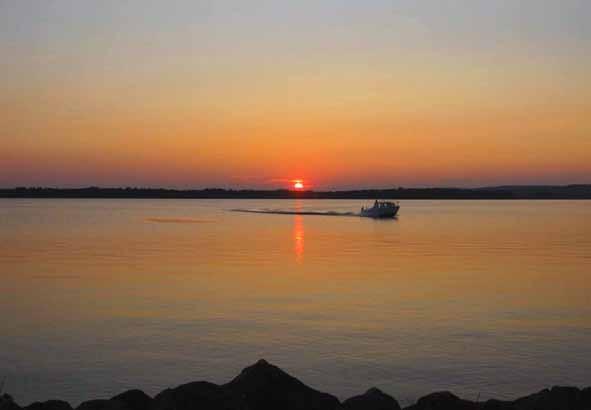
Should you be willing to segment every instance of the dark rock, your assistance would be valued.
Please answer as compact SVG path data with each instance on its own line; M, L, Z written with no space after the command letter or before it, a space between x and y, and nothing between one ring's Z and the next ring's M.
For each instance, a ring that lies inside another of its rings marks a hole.
M75 409L77 410L102 410L107 404L108 400L98 399L94 399L96 400L91 400L83 402Z
M21 410L21 407L17 405L14 401L0 401L0 410Z
M130 390L113 397L108 400L100 399L87 401L80 404L75 410L150 410L152 399L140 390ZM29 410L69 410L60 408L52 409L40 409L26 409Z
M587 387L581 391L582 402L585 409L591 409L591 387Z
M234 397L241 397L249 410L333 410L341 408L339 400L330 394L320 392L309 387L279 368L268 363L264 360L260 360L255 364L246 368L235 379L221 387Z
M157 395L152 402L151 410L231 410L243 408L239 400L233 397L226 392L219 386L212 383L204 382L193 382L171 389L167 389Z
M126 406L123 402L119 401L99 399L95 399L97 400L92 400L86 401L80 404L75 410L128 410Z
M480 409L483 410L516 410L516 408L513 402L507 401L502 401L494 399L491 399L480 405Z
M67 402L59 400L49 400L42 402L35 402L29 405L24 408L26 410L72 410L71 405Z
M419 399L416 404L406 408L409 410L475 410L479 407L475 402L467 401L462 399L449 392L446 391L442 392L438 392L430 394Z
M554 386L550 391L550 395L552 399L552 402L554 402L558 405L556 408L564 409L581 410L590 410L583 408L583 398L581 390L575 387L568 387Z
M0 395L0 410L19 410L22 408L16 404L11 396L5 393L5 394Z
M115 396L108 400L89 400L79 405L75 410L401 410L398 401L376 388L369 389L366 393L347 399L342 405L336 397L311 388L279 368L263 360L259 360L256 364L246 368L228 384L218 385L207 382L195 382L164 390L153 399L140 390L130 390ZM483 403L478 403L461 399L448 391L432 393L419 399L416 404L409 406L404 410L591 410L591 386L581 390L575 387L555 387L512 401L489 400ZM17 405L9 394L0 394L0 410L73 410L67 402L56 400L33 403L23 408Z
M118 401L122 403L129 410L147 410L151 407L152 398L150 397L142 391L137 389L129 390L113 397L109 401Z
M401 410L399 403L392 397L375 388L368 389L368 391L361 395L350 398L343 402L342 407L347 410Z
M269 409L302 410L334 410L340 408L340 403L335 397L312 389L276 367L264 361L260 361L253 365L243 370L240 375L226 385L220 386L206 382L194 382L161 392L152 400L151 410L265 410ZM101 409L81 409L85 410L103 410Z
M584 406L582 391L575 387L562 387L556 386L551 389L545 389L539 392L519 399L514 402L515 406L518 410L589 410L588 406Z
M14 400L12 396L6 393L2 394L0 394L0 404L9 402L13 402L14 404Z

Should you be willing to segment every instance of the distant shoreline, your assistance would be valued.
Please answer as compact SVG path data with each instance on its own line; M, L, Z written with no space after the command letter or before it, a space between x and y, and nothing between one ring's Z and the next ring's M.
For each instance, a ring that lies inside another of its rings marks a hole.
M518 199L591 199L591 184L571 185L504 186L473 188L410 188L370 189L331 191L295 191L283 189L273 190L228 189L214 188L195 190L186 190L155 188L103 188L99 187L71 188L24 187L0 189L0 198L48 198L145 199L377 199L390 199L394 200L411 199L423 199L428 200L443 199L468 199L472 200L485 199L501 199L505 200Z

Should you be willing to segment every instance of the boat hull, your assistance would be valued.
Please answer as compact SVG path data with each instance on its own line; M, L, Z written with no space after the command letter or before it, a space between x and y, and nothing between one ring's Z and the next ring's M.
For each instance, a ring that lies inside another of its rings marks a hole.
M395 218L398 212L399 207L387 207L389 208L383 207L385 208L375 208L365 209L360 212L360 216L365 217L380 219Z

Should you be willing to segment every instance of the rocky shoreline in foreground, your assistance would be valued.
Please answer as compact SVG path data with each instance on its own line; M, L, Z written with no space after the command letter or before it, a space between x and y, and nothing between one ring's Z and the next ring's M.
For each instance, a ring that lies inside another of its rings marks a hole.
M80 404L75 410L284 410L401 410L400 405L395 398L375 388L341 402L335 396L315 390L265 360L259 360L257 363L244 369L238 376L228 383L219 385L203 381L193 382L164 390L152 398L140 390L130 390L108 399L89 400ZM576 387L554 387L511 401L504 401L492 399L484 402L476 402L462 399L449 392L436 392L420 398L416 403L405 408L405 410L591 410L591 387L580 389ZM59 400L50 400L43 402L36 402L24 407L19 406L7 393L0 397L0 410L74 410L69 403Z

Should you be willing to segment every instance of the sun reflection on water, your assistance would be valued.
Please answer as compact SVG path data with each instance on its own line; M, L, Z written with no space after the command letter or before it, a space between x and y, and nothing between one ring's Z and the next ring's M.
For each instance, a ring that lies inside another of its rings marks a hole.
M303 262L304 250L304 233L303 216L297 214L294 218L293 238L294 244L294 251L296 262L301 263Z

